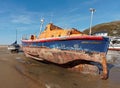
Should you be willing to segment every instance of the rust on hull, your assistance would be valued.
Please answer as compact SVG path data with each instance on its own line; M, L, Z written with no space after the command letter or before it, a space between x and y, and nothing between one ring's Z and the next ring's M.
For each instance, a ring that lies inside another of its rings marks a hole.
M106 61L106 54L108 49L109 43L109 38L100 36L95 36L87 35L81 32L74 28L66 30L51 23L47 25L44 31L40 33L38 37L34 35L31 35L30 38L22 38L22 44L23 50L26 55L26 56L39 60L43 60L65 67L69 66L68 67L74 70L82 71L83 72L87 70L91 72L96 71L97 71L97 68L94 66L97 66L100 71L99 65L98 67L97 64L99 64L103 67L100 68L103 68L102 71L103 72L101 78L106 79L108 78L107 64ZM93 70L94 69L96 70Z
M94 52L92 53L83 51L67 50L53 49L42 47L33 47L25 46L27 47L23 47L23 50L26 55L26 56L31 57L38 60L44 60L54 63L62 65L64 65L72 62L76 62L74 61L78 62L73 64L73 63L71 64L75 66L72 67L70 68L78 71L90 70L88 71L97 71L95 70L91 70L94 68L96 69L96 67L94 66L82 63L83 64L77 63L80 61L89 62L93 62L101 64L102 68L102 73L101 77L102 79L106 79L108 78L108 74L107 65L105 54L106 55L105 53L98 53Z

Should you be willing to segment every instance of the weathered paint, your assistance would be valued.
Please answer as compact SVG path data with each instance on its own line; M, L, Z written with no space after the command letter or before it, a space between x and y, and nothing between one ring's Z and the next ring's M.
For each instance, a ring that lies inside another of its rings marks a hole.
M66 64L70 62L75 62L73 61L80 60L91 61L96 62L101 64L103 68L103 72L101 77L102 79L106 79L108 77L107 64L105 56L105 53L87 53L83 51L70 51L66 50L52 49L41 47L42 48L34 47L23 47L23 50L28 56L38 60L46 60L53 63L60 64ZM80 69L80 71L87 69L86 67L88 66L85 64L79 65L81 64L76 64L75 70L76 68L79 69ZM88 68L90 67L89 65Z

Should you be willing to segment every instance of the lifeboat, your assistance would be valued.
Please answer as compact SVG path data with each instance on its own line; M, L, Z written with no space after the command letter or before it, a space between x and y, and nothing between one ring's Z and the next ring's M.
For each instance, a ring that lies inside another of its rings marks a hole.
M22 41L22 48L26 56L35 59L44 61L48 61L59 65L65 66L69 64L69 67L71 67L71 69L76 69L79 71L92 70L91 66L88 65L91 65L96 66L96 64L101 64L102 68L102 73L101 78L103 79L107 79L108 77L108 72L106 59L106 55L108 50L109 44L109 38L101 36L93 36L85 34L81 32L74 28L70 29L64 29L55 25L51 23L49 24L48 24L43 32L41 32L39 36L31 35L29 39L23 38ZM86 69L89 68L90 67L91 69ZM96 63L95 64L92 64L92 63ZM97 67L98 69L100 68L98 67Z

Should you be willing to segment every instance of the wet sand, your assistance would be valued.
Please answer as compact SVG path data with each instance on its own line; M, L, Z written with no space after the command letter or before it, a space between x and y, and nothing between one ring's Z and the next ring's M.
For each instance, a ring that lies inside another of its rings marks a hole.
M25 62L23 65L23 61L21 62L16 60L20 58L22 59L23 58L24 60L24 55L22 53L16 54L11 54L8 50L7 52L7 47L2 47L4 46L0 47L0 88L47 88L41 83L37 83L35 79L33 78L31 77L33 76L28 76L30 75L26 73Z
M108 60L109 72L109 78L106 80L101 80L98 75L89 75L71 71L61 67L55 65L50 63L41 62L34 60L30 58L26 58L22 52L21 52L17 54L12 54L8 51L6 47L0 47L0 88L120 88L120 52L109 52L107 56Z

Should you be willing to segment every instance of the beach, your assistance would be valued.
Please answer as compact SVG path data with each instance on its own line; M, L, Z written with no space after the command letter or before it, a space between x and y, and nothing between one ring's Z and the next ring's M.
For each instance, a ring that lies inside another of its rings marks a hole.
M84 74L77 72L72 71L65 68L60 67L50 63L37 61L30 58L25 57L24 53L23 52L15 53L11 53L8 51L6 46L0 46L0 88L120 88L120 53L119 51L115 52L109 51L107 56L109 73L109 78L106 80L104 80L100 79L98 75L92 75Z

